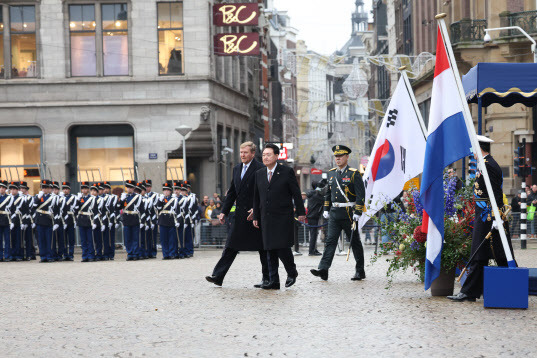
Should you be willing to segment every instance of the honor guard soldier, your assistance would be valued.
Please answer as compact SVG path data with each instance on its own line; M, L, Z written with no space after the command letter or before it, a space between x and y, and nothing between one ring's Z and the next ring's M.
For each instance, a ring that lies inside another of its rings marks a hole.
M55 202L54 209L54 219L53 234L52 238L53 242L52 249L52 254L54 258L54 261L62 261L65 248L64 246L63 217L63 207L64 203L63 199L60 195L60 184L56 181L52 181L52 191L54 198Z
M11 231L14 226L11 221L10 207L12 203L12 197L6 193L8 186L7 181L0 180L0 261L11 261Z
M182 198L181 211L181 215L183 219L182 226L182 239L179 252L179 258L189 258L190 249L188 248L190 244L186 241L192 242L191 227L192 220L190 213L190 198L188 190L188 183L185 181L183 181L180 186L180 191Z
M471 252L474 256L472 261L467 264L468 274L459 294L447 297L455 302L470 301L476 301L483 293L484 267L488 265L490 259L495 259L497 266L509 266L503 247L498 229L499 225L503 225L511 253L514 257L507 218L505 216L509 209L503 204L503 174L499 165L490 154L490 143L494 141L479 134L477 137L489 177L494 196L501 215L500 219L494 217L490 200L490 195L487 190L482 172L477 173L474 185L475 213ZM491 241L485 237L492 231Z
M109 260L110 258L111 247L109 226L110 224L109 216L110 216L108 204L109 197L105 192L104 182L98 182L99 190L99 199L101 210L101 218L102 228L101 234L103 251L102 260Z
M34 204L36 207L35 222L37 229L39 253L40 257L40 262L53 262L54 258L52 252L52 241L54 221L54 214L53 214L55 203L55 197L52 193L52 182L46 179L41 181L41 191L34 197Z
M174 253L173 258L178 259L184 259L184 242L185 220L185 213L184 209L186 205L187 199L183 193L186 193L186 188L187 187L183 188L184 185L182 181L174 181L173 185L174 193L175 194L171 195L177 199L176 210L175 209L176 220L176 235L174 240L172 240L173 247L170 248Z
M62 212L64 227L63 225L64 233L64 261L73 261L74 259L75 236L76 220L74 214L74 208L76 207L77 201L76 196L71 194L71 188L69 182L64 181L62 184L62 192L61 194L64 202L63 207L63 212Z
M145 197L145 185L143 181L137 183L137 187L134 192L141 196L142 203L141 208L142 208L140 218L141 224L140 229L139 252L139 259L147 259L146 242L146 234L148 230L149 225L148 224L148 217L147 212L148 214L147 208L148 202Z
M22 261L24 256L23 249L23 245L21 231L23 223L23 214L25 201L23 196L19 194L19 182L10 182L9 187L10 191L10 195L12 198L12 202L10 210L11 216L11 222L13 225L11 232L11 238L12 246L11 261Z
M93 220L94 226L92 226L93 239L95 247L95 261L104 261L103 250L103 233L104 229L103 218L103 199L99 195L100 183L93 183L90 189L90 195L94 198L95 202L94 208L96 209L93 213Z
M332 263L338 240L342 230L345 231L346 235L350 238L350 242L356 262L356 271L351 280L361 280L365 278L364 263L364 255L363 248L358 231L355 227L358 220L364 209L365 189L362 178L357 169L351 168L347 164L351 149L343 145L337 145L332 148L334 154L337 167L330 170L329 174L327 191L325 197L323 218L328 219L328 231L323 254L317 270L311 269L312 274L319 277L324 280L328 280L328 271Z
M119 204L123 211L122 218L125 245L127 253L127 261L138 260L140 255L139 249L140 231L144 225L141 220L141 216L143 213L143 202L142 197L134 192L135 188L137 188L137 183L133 180L127 180L125 184L128 193L122 193L120 199Z
M150 203L150 216L151 224L150 233L148 237L148 254L149 258L156 258L157 252L157 246L158 216L155 207L159 197L158 193L152 192L152 181L148 179L149 180L145 180L146 192L146 196Z
M192 258L194 253L193 245L195 230L195 225L199 220L199 211L197 203L196 195L191 192L191 186L189 182L185 180L184 183L187 189L187 196L188 200L187 210L188 214L187 215L188 219L185 224L185 238L184 236L185 249L184 254L185 258Z
M76 204L74 209L74 213L76 217L76 224L79 229L80 240L82 249L82 262L91 262L95 261L95 245L93 235L93 231L97 226L94 221L94 217L98 210L95 196L89 195L90 186L89 182L81 182L81 193L78 194Z
M169 260L175 258L177 254L176 248L173 243L178 235L178 227L176 227L177 220L175 212L177 204L177 197L172 196L172 191L173 185L172 181L163 182L162 188L163 194L160 194L157 198L155 209L158 214L158 223L163 260Z
M33 239L33 231L32 226L33 222L32 217L33 205L33 201L31 197L28 193L29 188L26 181L21 181L19 186L21 194L24 200L22 212L23 212L22 218L21 233L23 244L24 249L24 253L23 260L29 261L33 259L35 260L35 249Z
M109 216L108 217L109 222L108 227L109 228L108 233L110 237L110 252L108 256L108 260L114 260L114 256L116 255L116 230L119 226L119 214L118 199L117 195L111 193L112 187L109 182L105 181L103 184L104 188L104 192L108 198L108 202L107 204Z

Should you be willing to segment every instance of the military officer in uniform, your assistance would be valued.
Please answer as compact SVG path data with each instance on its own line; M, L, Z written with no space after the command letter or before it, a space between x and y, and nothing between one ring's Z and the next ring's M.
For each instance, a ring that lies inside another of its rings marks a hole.
M82 262L91 262L95 261L95 244L93 234L93 232L97 227L95 216L98 212L98 207L97 200L95 195L89 195L90 186L89 182L80 182L81 189L81 193L78 194L77 199L78 199L74 209L74 213L76 217L76 222L79 229L80 238L82 250Z
M158 221L163 260L168 260L173 259L176 255L177 251L173 251L174 247L172 243L176 238L178 229L176 226L177 221L175 212L177 205L177 197L172 196L172 191L173 185L172 181L163 182L162 188L163 194L157 197L157 201L155 207L156 212L158 212Z
M343 145L337 145L332 148L334 154L337 167L330 170L329 175L327 191L325 198L323 218L328 219L328 229L325 247L318 269L312 269L311 272L314 276L317 276L324 280L328 280L328 271L332 263L338 240L342 230L350 239L353 222L357 222L364 209L365 191L364 183L358 170L348 166L348 161L351 149ZM356 263L355 275L350 279L355 280L361 280L365 278L364 263L364 256L363 247L359 235L358 230L355 230L350 245L351 245Z
M11 238L12 246L11 261L22 261L23 257L23 248L21 236L21 231L23 223L22 219L24 208L24 197L19 194L19 182L10 182L9 187L10 191L10 195L12 198L12 202L10 210L11 220L13 227L11 231Z
M103 195L105 199L105 205L107 214L108 224L108 228L105 232L105 240L107 240L107 251L105 254L106 259L110 260L114 260L115 254L115 240L116 228L120 226L117 220L118 212L118 197L111 193L111 185L109 181L104 181L103 184L104 191Z
M472 254L477 251L472 262L469 263L468 270L468 276L463 285L459 294L452 296L447 297L455 302L470 301L474 301L482 296L483 288L484 267L487 266L490 259L494 259L498 266L508 266L506 256L501 241L498 229L499 225L503 224L511 253L514 257L509 230L508 223L504 215L507 209L504 205L502 188L503 184L503 176L501 168L495 160L490 154L490 144L492 140L486 137L478 135L479 144L485 161L485 165L488 173L492 188L494 197L498 206L502 218L498 220L494 216L490 202L490 196L485 185L484 177L479 171L474 185L475 213L474 228L472 234L472 246L471 250ZM478 248L487 235L492 231L492 241L483 243L477 252Z
M64 248L64 261L74 261L75 232L76 224L74 213L74 209L76 205L77 201L76 196L71 194L71 188L69 182L64 181L62 184L62 195L64 202L62 215L64 224Z
M122 193L119 201L119 205L123 211L122 217L125 245L127 252L127 261L134 261L140 259L140 248L139 250L140 234L141 228L144 227L143 218L143 201L141 195L134 192L135 188L141 189L134 180L127 180L125 184L126 185L127 193Z
M54 258L52 254L52 246L53 226L57 224L54 223L54 214L53 214L55 203L55 198L52 193L52 182L46 179L41 181L41 186L42 190L34 197L34 204L36 207L35 221L37 228L38 238L39 254L41 259L40 262L53 262Z
M184 208L187 202L186 198L183 194L182 186L184 185L182 181L173 181L173 190L175 194L171 195L177 199L177 203L175 212L176 216L176 233L175 238L171 240L171 244L170 250L174 253L172 258L177 259L183 259L184 257L183 249L184 241L184 219L185 215Z
M149 206L150 210L149 214L151 223L151 226L148 232L147 243L148 241L148 247L147 249L149 258L156 258L157 252L157 247L156 247L158 227L157 213L155 207L159 197L158 193L152 192L152 182L149 178L145 180L146 192L146 196L149 202Z
M12 225L9 211L12 199L6 192L8 187L7 181L0 180L0 262L3 262L5 259L10 260L11 237L10 232L12 228Z
M28 194L29 188L27 182L21 180L20 184L20 188L22 195L24 199L23 210L23 217L22 215L23 224L21 227L22 231L21 233L25 252L24 253L24 260L28 261L35 260L35 248L33 238L33 223L32 216L34 207L32 197Z
M52 238L53 242L52 249L52 254L54 258L54 261L63 261L64 248L63 231L63 217L62 215L64 202L62 197L60 195L60 184L56 181L52 181L52 191L55 198L54 215L54 219L53 234Z

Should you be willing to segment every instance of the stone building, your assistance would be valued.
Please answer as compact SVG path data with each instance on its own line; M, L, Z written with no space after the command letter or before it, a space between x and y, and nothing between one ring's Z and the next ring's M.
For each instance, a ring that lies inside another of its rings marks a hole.
M223 192L231 180L231 168L238 160L238 145L245 140L254 140L258 143L264 132L263 118L267 113L268 104L259 98L268 98L268 86L259 86L262 80L260 68L267 68L267 56L270 46L265 18L262 11L259 27L218 28L212 25L212 0L83 0L0 1L0 166L18 166L20 175L32 184L34 193L38 185L37 162L45 162L54 180L108 180L119 187L124 179L134 177L133 167L137 167L140 178L148 178L159 184L167 178L182 178L182 138L175 129L183 124L193 129L186 139L188 179L192 180L194 192L201 193ZM220 57L213 54L213 37L217 32L260 32L263 57L260 65L260 57ZM259 5L263 11L264 2L260 0Z

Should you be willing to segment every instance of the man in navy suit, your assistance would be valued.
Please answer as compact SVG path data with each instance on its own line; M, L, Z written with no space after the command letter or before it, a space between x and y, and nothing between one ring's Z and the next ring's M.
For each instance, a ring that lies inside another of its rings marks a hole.
M259 251L260 259L262 267L263 279L261 283L253 286L259 289L264 283L268 285L269 277L267 259L267 255L263 248L263 244L261 231L253 226L252 222L253 202L255 183L255 172L265 166L255 159L256 145L252 142L245 142L240 147L240 151L241 163L234 167L232 183L227 193L219 219L222 224L225 222L225 217L229 215L233 206L235 205L235 214L231 224L231 229L221 258L216 265L211 276L206 277L207 281L211 282L219 286L221 286L225 276L232 264L239 251Z

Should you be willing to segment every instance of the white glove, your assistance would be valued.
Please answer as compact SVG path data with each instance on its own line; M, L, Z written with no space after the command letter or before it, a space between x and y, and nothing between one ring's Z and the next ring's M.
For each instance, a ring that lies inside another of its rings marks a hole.
M31 224L32 229L36 228L36 224L34 223Z
M152 222L151 227L152 231L153 230L155 226Z
M145 225L145 230L149 230L149 226L147 225Z
M176 223L175 224L175 225L177 228L180 227L180 223L178 222Z
M39 191L38 195L37 196L40 200L44 194L44 192L43 191Z
M164 199L164 194L160 194L159 197L159 201L163 201Z
M77 198L80 199L82 198L82 193L80 192L78 193L77 194Z
M500 219L498 220L494 220L492 224L492 228L498 230L499 230L499 226L502 225L503 225L503 221Z
M328 219L329 217L329 213L328 211L324 211L323 213L323 217L324 219Z
M353 217L353 221L358 222L360 218L360 215L356 214L354 214Z
M59 227L59 225L58 224L54 224L53 227L53 231L56 231Z
M177 198L177 196L174 192L172 195L173 198Z
M97 226L95 225L97 224L92 224L92 230L95 230Z
M27 225L26 224L22 224L21 226L21 230L25 230L27 227Z
M113 225L114 224L110 223L108 225L110 230L113 226Z
M11 223L10 226L10 230L13 230L15 225L13 224L15 223Z
M104 225L101 226L101 231L104 232L106 228L106 226Z
M63 227L65 231L67 228L67 224L64 224Z
M125 200L127 195L126 193L122 193L121 196L121 200Z
M64 192L60 192L59 196L61 197L65 197L65 196Z
M143 229L144 228L144 224L140 224L140 229Z
M119 223L116 223L115 226L116 229L118 229L120 225Z

